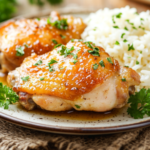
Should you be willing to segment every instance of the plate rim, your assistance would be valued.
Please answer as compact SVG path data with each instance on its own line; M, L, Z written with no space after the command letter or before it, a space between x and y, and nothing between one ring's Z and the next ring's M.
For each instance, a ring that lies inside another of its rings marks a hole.
M136 129L145 127L150 126L150 120L147 120L136 123L134 123L127 125L122 125L110 127L65 127L52 125L48 125L37 123L35 123L31 121L29 121L22 119L6 114L2 112L0 112L0 118L4 120L14 124L17 125L27 128L32 129L39 131L41 131L53 133L65 134L78 135L85 135L108 134L114 133L125 132Z

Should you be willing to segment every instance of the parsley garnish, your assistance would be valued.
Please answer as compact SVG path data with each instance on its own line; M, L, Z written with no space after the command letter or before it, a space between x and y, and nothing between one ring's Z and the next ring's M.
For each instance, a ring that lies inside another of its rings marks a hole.
M5 85L4 86L1 82L0 85L0 107L4 107L4 109L8 109L9 108L9 104L11 104L15 103L19 100L19 96L10 88Z
M121 18L122 13L118 13L116 16L116 18Z
M79 58L78 57L77 54L74 54L73 57L75 59Z
M64 39L67 37L65 36L60 34L61 38Z
M40 21L40 18L35 18L39 21Z
M100 67L105 67L103 60L102 60L98 63L102 66Z
M16 56L23 56L24 54L24 47L20 46L21 47L16 48Z
M77 105L74 106L78 109L80 109L81 106Z
M52 42L55 44L59 43L54 39L52 39Z
M121 44L117 41L116 40L115 45L119 45Z
M74 39L71 39L71 42L74 42Z
M128 41L125 39L122 41L126 43Z
M113 63L110 57L109 58L108 56L107 61L113 65Z
M113 14L112 19L113 23L115 24L116 23L114 19L114 15Z
M117 26L113 26L113 28L119 29L119 27Z
M38 60L34 65L35 66L41 65L42 64L42 60Z
M149 90L143 88L143 90L142 88L139 92L135 92L135 94L130 96L129 101L128 99L128 104L129 102L130 106L127 111L129 115L135 119L143 118L144 115L146 115L150 116L150 108L149 110L150 106L150 89L147 89Z
M40 77L40 81L44 80L44 77Z
M128 28L126 27L123 28L128 31Z
M88 47L93 49L92 42L88 41L90 42L84 42L84 44Z
M92 67L95 71L97 69L99 65L97 63L93 64L93 67Z
M24 46L27 48L29 47L25 42Z
M61 70L65 69L64 68L63 66L62 68L58 68Z
M130 67L128 66L123 66L128 68Z
M96 31L97 27L96 27L92 30Z
M132 45L128 44L128 51L133 50L135 50L134 45L133 47L133 43Z
M60 47L62 44L58 44L53 47L55 48Z
M142 54L142 51L139 52Z
M137 30L137 29L134 25L132 28Z
M60 55L64 55L64 57L67 57L68 55L72 55L74 54L70 52L74 50L74 46L73 45L70 49L63 45L62 45L60 50L59 49L58 54L60 52Z
M96 47L94 48L92 49L94 50L88 50L88 52L94 56L100 56L99 51L100 50Z
M136 65L140 64L139 63L139 61L136 61Z
M24 81L28 81L30 77L28 76L24 77L22 77L20 78Z
M53 72L54 71L53 66L50 66L51 64L58 63L56 60L52 59L51 59L49 63L48 62L49 72Z
M142 21L144 21L144 19L142 18L139 19Z
M126 81L126 78L124 78L120 79L124 82Z
M71 61L75 64L79 61L77 60L76 60Z
M55 22L51 22L51 18L50 16L47 20L47 23L51 25L56 27L57 28L61 30L65 30L69 28L68 27L67 19L56 20Z
M123 38L125 34L126 33L122 33L121 38Z

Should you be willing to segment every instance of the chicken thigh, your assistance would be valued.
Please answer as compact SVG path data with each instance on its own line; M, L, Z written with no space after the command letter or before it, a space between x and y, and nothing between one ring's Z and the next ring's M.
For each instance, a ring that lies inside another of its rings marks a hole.
M81 18L75 18L71 16L61 16L56 12L52 12L50 17L47 19L48 18L26 19L22 19L17 21L13 21L8 23L0 28L0 61L3 73L14 69L20 65L26 57L31 55L33 53L37 53L35 54L40 55L52 50L57 43L67 44L66 43L71 39L75 38L79 39L81 38L80 36L84 29L86 27Z
M33 109L35 105L39 106L43 109L51 111L62 111L69 110L73 108L77 110L93 111L100 112L108 111L114 108L118 108L123 107L126 103L129 97L129 93L134 93L134 86L140 84L140 76L133 70L131 68L120 66L117 60L109 56L109 54L105 52L103 48L96 46L91 42L84 42L77 40L71 40L66 46L64 45L59 46L52 51L42 55L33 54L29 57L25 59L21 66L8 74L8 83L19 95L20 102L25 108L29 110Z

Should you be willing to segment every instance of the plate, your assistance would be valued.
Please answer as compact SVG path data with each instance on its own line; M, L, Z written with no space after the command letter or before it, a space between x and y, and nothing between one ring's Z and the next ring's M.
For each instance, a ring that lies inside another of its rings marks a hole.
M143 127L149 126L150 124L150 117L144 117L144 119L134 119L130 117L127 113L127 106L121 109L116 109L111 112L100 113L92 112L78 112L71 110L72 111L62 112L52 112L36 109L38 110L28 111L24 109L18 104L15 105L10 105L9 109L7 110L2 109L4 108L0 108L0 118L1 118L14 124L28 128L33 129L40 131L44 131L48 132L65 134L84 135L85 135L108 134L113 133L123 132ZM88 15L83 13L81 14L74 14L74 16L79 16L83 18L83 19ZM33 15L35 16L34 17L38 17L40 15ZM33 16L27 16L31 18L33 17ZM16 17L18 18L22 17L21 15L20 17Z

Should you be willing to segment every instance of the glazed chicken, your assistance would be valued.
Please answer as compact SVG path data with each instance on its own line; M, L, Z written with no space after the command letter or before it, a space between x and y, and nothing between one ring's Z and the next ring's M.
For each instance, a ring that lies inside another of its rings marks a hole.
M72 16L61 16L56 12L52 12L50 17L48 19L46 18L28 19L24 19L10 22L0 28L0 62L2 69L3 73L8 71L13 70L21 64L26 57L32 55L30 54L35 53L39 55L43 54L52 50L57 43L67 44L66 43L71 40L69 39L73 39L75 38L80 39L80 36L86 26L83 22L81 18L75 18Z
M29 110L33 109L36 105L41 107L43 109L51 111L62 111L69 110L73 108L77 110L93 111L100 112L108 111L114 108L119 108L123 107L126 103L129 97L129 93L134 93L134 86L140 84L140 77L135 71L130 68L120 66L117 60L112 57L110 57L108 53L106 53L104 49L90 42L84 42L77 40L68 42L66 46L62 45L56 48L52 51L42 55L33 54L29 57L25 59L21 66L17 68L13 71L9 73L7 79L9 84L19 95L20 102L25 108Z

